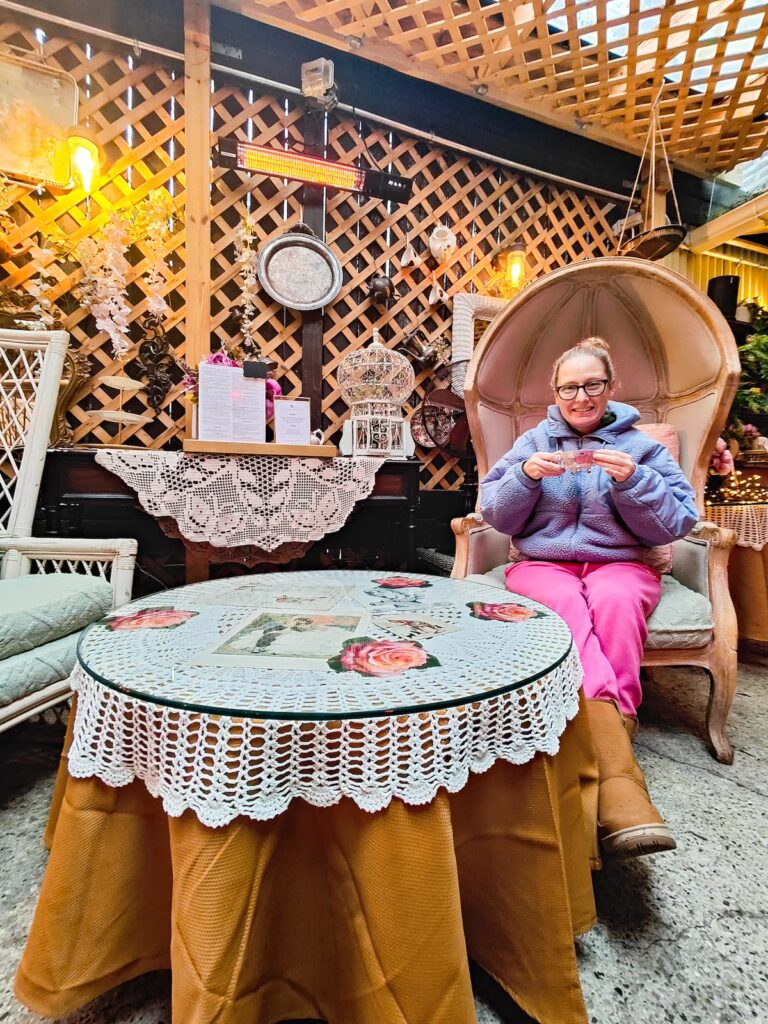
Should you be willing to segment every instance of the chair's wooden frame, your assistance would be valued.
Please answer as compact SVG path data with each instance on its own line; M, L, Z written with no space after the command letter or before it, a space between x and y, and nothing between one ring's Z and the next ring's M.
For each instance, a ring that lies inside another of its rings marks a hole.
M86 540L66 538L34 538L30 536L69 339L66 331L15 331L4 329L0 331L0 348L42 356L42 362L24 440L23 453L14 448L14 460L19 466L12 493L7 529L0 533L0 579L9 580L35 572L85 572L99 575L111 583L113 594L112 606L116 607L130 600L137 547L134 539ZM70 694L68 680L64 679L0 709L0 732L60 702Z
M705 591L712 605L713 628L710 642L705 647L649 649L644 652L643 665L648 668L667 666L691 666L703 668L710 678L710 697L705 721L709 740L717 761L730 764L733 760L733 749L726 735L726 721L735 692L737 680L737 621L728 586L728 558L737 538L733 531L703 520L677 547L685 546L687 569L674 568L673 573L682 583L699 592ZM719 396L711 421L706 425L691 474L699 505L703 511L703 493L711 451L725 424L739 380L740 369L737 350L728 326L706 297L691 284L665 268L633 260L638 265L637 273L671 275L676 287L683 290L687 298L708 320L708 326L720 355L720 368L713 386ZM461 578L471 574L484 574L507 561L509 539L484 522L478 512L451 521L457 549L452 577ZM519 305L556 276L579 272L577 263L547 276L531 285L497 315L477 346L468 369L465 384L466 406L481 479L490 468L478 410L478 371L499 330ZM602 261L622 266L619 258Z

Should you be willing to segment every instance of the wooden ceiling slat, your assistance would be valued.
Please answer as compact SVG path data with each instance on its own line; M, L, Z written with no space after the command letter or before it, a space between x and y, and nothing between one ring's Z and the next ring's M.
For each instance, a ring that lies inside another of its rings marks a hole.
M338 45L352 37L363 42L359 55L411 72L465 91L481 83L489 86L488 100L592 136L637 151L649 127L653 102L660 96L660 121L671 159L702 173L721 171L762 154L768 145L768 122L760 119L768 110L764 61L768 55L768 7L747 7L748 0L681 0L642 11L637 0L628 0L626 11L606 0L559 5L553 0L510 0L490 6L477 0L260 0L218 0L222 5L295 32L302 26ZM734 79L733 89L723 89L721 82Z

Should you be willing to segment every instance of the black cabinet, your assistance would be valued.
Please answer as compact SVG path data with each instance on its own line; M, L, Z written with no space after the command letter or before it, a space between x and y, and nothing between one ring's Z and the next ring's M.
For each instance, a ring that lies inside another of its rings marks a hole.
M134 492L119 478L96 463L94 448L54 449L48 453L40 492L34 530L37 536L62 536L99 538L132 536L140 543L134 594L150 593L158 589L211 576L257 571L335 568L416 569L420 461L412 460L385 462L377 474L372 493L356 505L344 527L314 543L302 556L275 565L252 558L238 561L236 548L230 562L212 563L198 545L186 545L179 539L165 535L159 523L142 508Z

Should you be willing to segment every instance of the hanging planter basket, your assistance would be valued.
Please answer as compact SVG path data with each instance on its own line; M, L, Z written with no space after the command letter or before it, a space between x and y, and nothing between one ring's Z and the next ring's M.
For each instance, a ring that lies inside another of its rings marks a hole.
M654 103L637 174L629 201L629 213L623 220L617 246L617 255L638 257L654 261L664 258L678 248L686 238L687 228L683 225L674 185L673 176L666 148L666 143L658 119L658 105L661 94L660 89ZM653 226L651 198L656 194L657 174L657 137L677 217L677 222ZM640 181L646 154L648 154L650 169L647 185L647 198L644 211L633 212L635 200L639 193ZM632 229L641 221L646 229L625 237L627 229Z

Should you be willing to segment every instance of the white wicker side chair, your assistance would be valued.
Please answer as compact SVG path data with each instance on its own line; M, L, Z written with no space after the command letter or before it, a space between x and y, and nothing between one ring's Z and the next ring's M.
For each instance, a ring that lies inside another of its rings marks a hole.
M135 539L91 540L31 537L33 520L68 343L68 332L0 330L0 587L0 732L64 700L69 694L68 677L75 663L77 639L82 628L130 599L137 546Z

